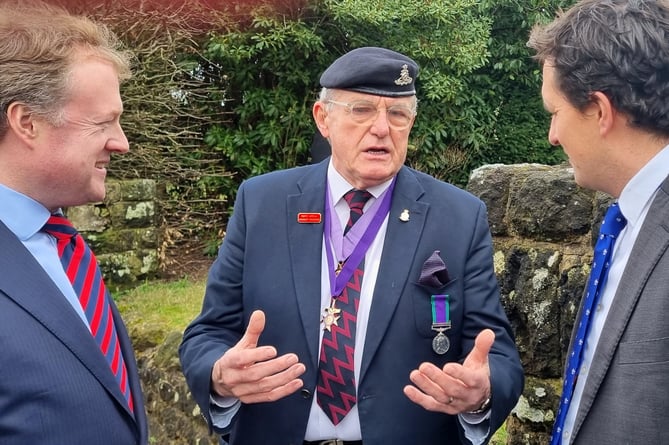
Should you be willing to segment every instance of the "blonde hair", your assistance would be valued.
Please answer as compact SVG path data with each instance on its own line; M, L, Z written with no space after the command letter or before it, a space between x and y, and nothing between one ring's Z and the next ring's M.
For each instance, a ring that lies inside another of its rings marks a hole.
M106 26L85 17L71 14L63 8L38 2L23 2L0 2L0 139L7 130L6 110L12 102L23 102L36 114L57 125L60 121L62 108L67 100L70 90L69 78L72 68L82 54L101 58L114 66L121 82L131 76L130 62L132 54L122 49L117 36Z

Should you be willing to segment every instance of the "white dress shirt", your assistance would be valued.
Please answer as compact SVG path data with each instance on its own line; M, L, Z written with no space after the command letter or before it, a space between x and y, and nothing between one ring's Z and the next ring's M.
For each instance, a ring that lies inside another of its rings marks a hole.
M354 373L356 382L359 381L360 366L373 294L380 263L388 220L387 215L365 256L365 264L356 323L356 331L354 361ZM334 425L319 406L314 395L305 437L307 441L335 438L345 440L361 440L361 433L357 403L338 425ZM333 200L337 218L333 220L331 224L339 224L342 230L349 218L350 210L342 196L352 188L336 171L331 162L328 171L328 182L330 194ZM324 244L321 265L321 306L323 310L330 306L331 296L329 267L325 253L326 248L334 249ZM381 194L390 186L391 180L380 185L367 189L372 195L363 208L363 212L373 205ZM319 345L322 340L324 330L320 330ZM338 259L339 255L335 250L334 257ZM361 218L366 218L368 214L363 214Z

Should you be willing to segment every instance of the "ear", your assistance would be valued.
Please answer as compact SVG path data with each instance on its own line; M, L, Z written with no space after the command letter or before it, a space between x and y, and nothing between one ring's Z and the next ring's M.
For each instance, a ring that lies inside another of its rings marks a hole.
M617 112L610 100L603 92L596 92L592 94L592 105L595 109L594 112L596 112L598 121L600 135L604 136L611 132L615 124L616 120Z
M325 108L325 103L320 101L316 101L313 106L312 111L313 117L317 127L323 137L327 139L329 135L329 129L326 120L328 114Z
M25 104L18 102L14 102L9 105L6 112L9 128L19 138L26 141L31 140L37 137L37 129L35 117L29 108Z

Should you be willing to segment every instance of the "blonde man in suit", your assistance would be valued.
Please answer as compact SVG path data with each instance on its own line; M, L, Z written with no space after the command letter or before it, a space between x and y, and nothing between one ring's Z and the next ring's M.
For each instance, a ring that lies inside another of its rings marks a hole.
M26 4L0 3L0 200L0 442L4 445L48 444L109 445L144 445L148 443L147 421L139 378L131 343L117 309L102 285L94 261L84 261L86 249L77 236L60 240L46 223L55 220L67 225L61 211L66 207L101 201L105 195L106 168L112 155L125 153L130 148L119 122L123 108L118 84L129 76L129 54L119 49L115 36L105 27L56 7L32 3ZM72 267L65 269L62 255L76 244L79 250L70 257ZM76 264L92 265L84 270L87 278L77 282L81 269Z

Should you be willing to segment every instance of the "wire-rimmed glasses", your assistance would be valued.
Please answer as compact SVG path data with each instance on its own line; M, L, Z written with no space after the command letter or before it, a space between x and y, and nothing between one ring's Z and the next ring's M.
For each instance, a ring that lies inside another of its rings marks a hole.
M416 114L416 109L402 104L392 105L389 107L379 107L372 102L361 100L348 103L331 100L327 100L327 102L344 107L354 122L361 124L367 124L376 119L381 109L385 109L389 126L395 129L400 130L405 129L410 126Z

